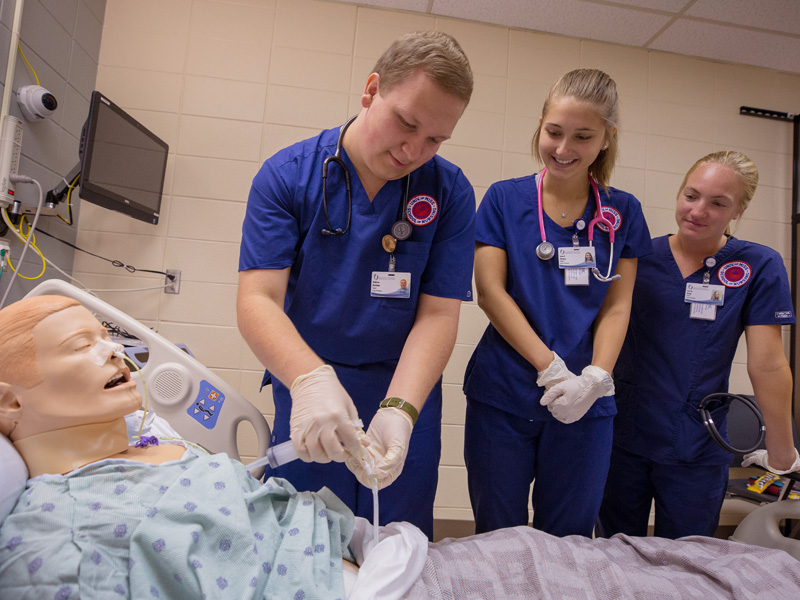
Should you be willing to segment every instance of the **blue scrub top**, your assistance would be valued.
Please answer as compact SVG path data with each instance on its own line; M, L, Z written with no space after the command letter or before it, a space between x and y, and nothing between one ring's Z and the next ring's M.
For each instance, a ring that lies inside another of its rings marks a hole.
M705 267L684 279L672 255L667 235L653 240L654 253L639 262L629 330L614 372L618 412L615 422L615 446L668 465L689 462L700 464L728 464L732 456L718 447L704 427L697 409L700 402L708 394L727 391L731 367L740 337L747 325L787 325L795 322L787 272L780 255L770 248L731 237L716 255L716 266L710 270L710 284L725 286L724 304L717 307L715 321L690 319L690 306L684 300L687 282L702 283ZM724 434L726 407L711 412L715 423Z
M325 360L351 366L397 360L415 319L419 293L471 301L475 216L475 197L470 183L460 169L437 155L411 174L409 205L421 202L426 222L435 208L435 217L425 224L413 226L410 239L398 242L395 252L396 272L411 272L410 298L375 298L370 295L373 273L389 271L389 255L382 247L381 241L402 214L402 180L388 181L371 203L344 148L341 154L350 171L352 187L352 219L349 231L344 236L322 236L321 230L328 227L322 201L322 161L333 154L340 129L335 128L284 149L266 161L254 179L247 204L240 253L239 270L291 268L284 309L305 341ZM328 168L327 201L331 228L345 228L348 204L343 171L336 163Z
M546 345L563 359L572 372L578 373L591 362L593 351L593 324L609 289L609 283L597 281L590 273L588 286L566 286L557 258L542 262L536 255L536 246L541 243L535 175L498 182L490 187L479 206L477 224L477 241L506 250L508 256L507 291L525 315L533 329ZM539 403L544 390L536 384L537 370L504 340L490 323L472 356L465 375L464 391L468 397L522 417L537 420L548 420L554 418ZM614 269L620 258L636 258L651 252L650 236L638 200L631 194L609 187L610 195L600 189L604 215L615 224ZM557 247L573 247L574 226L563 228L543 213L546 238ZM593 240L598 268L605 275L609 265L609 235L596 226ZM595 402L587 417L615 415L613 397L604 397ZM590 193L583 217L588 225L597 209L594 194ZM588 228L579 233L579 245L588 246Z

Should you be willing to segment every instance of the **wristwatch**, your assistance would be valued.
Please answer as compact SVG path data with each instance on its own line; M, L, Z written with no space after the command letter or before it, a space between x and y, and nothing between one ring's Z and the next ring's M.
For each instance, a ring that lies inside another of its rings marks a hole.
M412 421L412 426L416 424L419 414L416 408L410 403L398 397L391 397L385 399L380 403L379 408L385 408L392 407L397 408L407 413L410 417Z

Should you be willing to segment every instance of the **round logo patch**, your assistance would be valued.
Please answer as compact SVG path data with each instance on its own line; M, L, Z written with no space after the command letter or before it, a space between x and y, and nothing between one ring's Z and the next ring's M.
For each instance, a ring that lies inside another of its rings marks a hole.
M438 205L435 199L427 195L417 195L408 202L407 209L407 217L410 222L417 226L424 226L429 224L434 221L438 213Z
M606 206L602 206L603 217L612 224L614 231L617 231L621 225L622 221L621 213L614 208ZM603 223L597 223L598 228L607 233L609 228Z
M736 288L743 286L749 279L752 272L750 265L742 261L732 261L721 266L718 272L718 277L721 283L727 287Z

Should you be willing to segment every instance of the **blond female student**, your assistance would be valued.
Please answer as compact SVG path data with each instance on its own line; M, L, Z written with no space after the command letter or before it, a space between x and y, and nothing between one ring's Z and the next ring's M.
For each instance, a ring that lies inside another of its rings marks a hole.
M639 202L631 194L607 186L618 151L618 102L615 82L605 73L590 68L567 72L549 91L532 144L533 154L545 167L538 173L493 184L478 209L475 272L479 304L491 320L468 365L464 385L466 397L465 452L469 491L477 532L527 524L530 487L533 480L533 526L556 535L580 534L591 537L609 464L614 412L612 371L626 332L638 257L651 251L650 237ZM587 252L595 261L586 265Z
M629 331L614 373L618 414L615 421L611 467L599 519L598 533L606 537L618 533L646 536L651 505L655 499L655 535L670 538L715 534L727 485L731 456L716 445L702 424L697 407L707 394L727 391L732 362L742 332L746 336L748 373L766 424L766 449L753 453L745 463L755 463L780 473L800 469L800 458L793 446L791 426L792 377L781 339L781 326L795 321L786 269L780 255L770 248L730 236L730 224L741 217L754 195L759 175L754 163L741 152L717 151L698 160L687 173L679 189L675 213L677 233L653 239L654 252L639 263ZM711 414L717 427L725 432L727 407L720 407Z

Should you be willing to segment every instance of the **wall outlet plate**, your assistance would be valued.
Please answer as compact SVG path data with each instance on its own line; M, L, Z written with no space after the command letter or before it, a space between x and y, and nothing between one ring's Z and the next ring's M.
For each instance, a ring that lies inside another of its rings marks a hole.
M166 269L165 285L164 292L168 294L179 294L180 288L181 274L181 270L171 269ZM175 278L171 281L170 276Z

